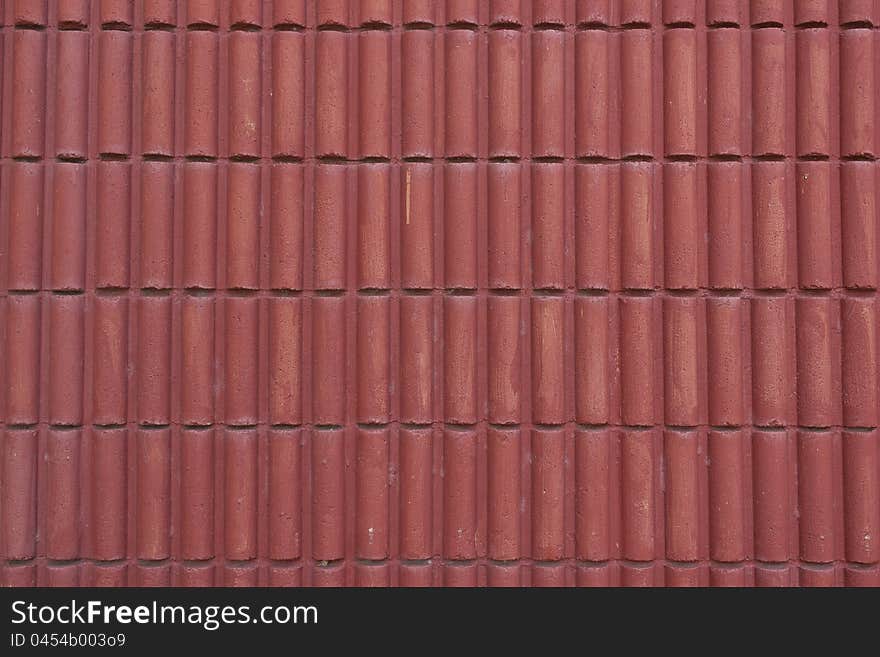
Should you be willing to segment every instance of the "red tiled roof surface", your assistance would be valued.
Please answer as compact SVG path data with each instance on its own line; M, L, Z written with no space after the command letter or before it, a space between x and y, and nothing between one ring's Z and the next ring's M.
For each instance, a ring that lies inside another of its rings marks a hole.
M878 442L878 113L880 12L874 0L448 0L223 0L6 0L3 5L0 213L0 580L3 584L348 585L880 585L880 446Z

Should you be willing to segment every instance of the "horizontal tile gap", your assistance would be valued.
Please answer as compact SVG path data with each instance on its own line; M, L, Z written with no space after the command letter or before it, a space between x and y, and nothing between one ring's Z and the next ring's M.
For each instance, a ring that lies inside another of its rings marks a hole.
M755 154L751 156L751 160L758 162L785 162L788 158L784 154L778 153L763 153L761 154Z
M535 156L531 158L532 162L541 164L542 163L551 164L555 163L557 164L562 163L566 160L563 156L551 155L543 155L541 156Z
M446 288L445 290L448 296L477 296L477 290L472 288Z
M728 298L738 297L742 296L743 290L738 288L712 288L707 290L708 295L709 297Z
M173 426L169 423L139 423L137 429L148 432L159 432L168 430Z
M100 423L93 423L92 428L95 430L103 431L104 430L114 430L127 429L129 424L125 423L108 423L104 424Z
M15 23L14 28L15 30L26 31L44 31L47 29L46 25L25 21L20 21Z
M801 558L798 563L799 568L805 570L819 572L826 572L832 570L837 566L837 562L832 561L828 562L810 562Z
M576 295L584 297L607 297L610 295L610 291L608 289L598 288L582 288L576 290Z
M754 563L761 568L767 570L777 570L782 571L787 570L793 565L786 561L763 561L756 559Z
M666 431L681 433L691 433L700 429L700 425L687 425L665 424L663 428L665 432Z
M876 289L868 287L860 288L852 287L854 288L844 288L840 291L846 296L857 298L873 298L876 294Z
M260 290L256 288L232 287L234 288L225 288L224 292L227 297L239 298L244 297L255 297L260 295Z
M278 23L272 27L275 31L284 32L304 32L306 28L304 25L295 23Z
M76 155L64 154L60 154L56 156L56 161L60 163L64 163L83 164L87 162L87 158L82 156Z
M46 557L46 565L49 567L62 567L77 566L82 564L83 562L82 558L63 559L57 559Z
M274 288L270 288L268 291L269 295L273 297L292 298L303 297L303 290L299 289L290 289Z
M259 425L255 423L249 423L233 424L227 423L222 426L225 431L238 432L251 432L258 429Z
M304 158L302 156L288 155L280 154L282 155L275 155L272 157L272 161L277 163L281 163L300 164L304 162Z
M523 290L519 288L491 288L486 291L493 296L501 296L514 297L522 295Z
M196 22L187 24L186 28L190 31L204 31L217 32L219 28L215 25L205 22Z
M708 425L708 430L715 433L724 433L735 434L740 433L743 429L748 428L742 425Z
M162 559L150 559L138 558L136 561L136 565L141 568L160 568L174 565L175 562L170 556Z
M796 29L823 29L828 28L828 23L821 21L806 21L794 24Z
M180 425L182 430L193 432L207 432L212 431L216 428L220 428L218 426L212 423L202 424L184 423Z
M788 290L779 288L758 288L750 291L751 296L758 298L778 298L788 296Z
M243 154L233 154L228 157L230 162L247 163L257 163L261 160L260 156L255 155Z
M477 429L479 425L478 423L459 423L452 421L444 422L444 429L455 432L468 432L473 431Z
M664 289L665 296L670 297L695 297L700 295L700 290L695 288L685 289L675 288L677 289Z
M363 32L368 31L378 31L389 32L392 30L392 26L388 23L381 21L367 21L369 22L362 23L359 30Z
M619 292L620 296L627 297L650 297L655 295L655 289L624 289Z
M800 288L795 291L802 296L813 297L820 297L831 296L833 292L832 288L828 287L827 288L823 287L824 288Z
M518 163L522 161L521 156L503 155L501 156L492 156L488 158L488 163Z
M387 429L391 426L391 422L385 421L387 422L357 422L355 426L359 429L364 430L383 430Z
M633 568L644 569L651 568L660 563L665 563L659 559L641 560L629 559L626 558L618 560L621 565Z
M171 23L167 23L159 21L151 21L146 23L145 23L143 27L144 31L156 31L173 32L177 29L175 25Z
M313 424L313 429L318 432L336 431L341 430L345 428L343 424L321 423Z
M337 23L325 23L315 27L315 30L321 32L321 31L328 32L346 32L346 33L350 31L348 26Z
M842 426L840 431L851 433L871 433L877 430L877 426L875 425L873 426Z
M39 295L41 291L40 289L8 289L6 293L10 296L26 296Z
M313 295L316 297L342 297L346 295L346 290L342 289L324 289L320 290L314 290Z
M521 30L523 26L521 24L514 21L499 21L493 23L489 25L489 30L513 30L517 31Z
M711 30L718 29L738 29L742 27L739 23L732 21L717 21L712 23L707 24L707 28Z
M86 428L82 423L75 424L71 423L72 424L50 424L49 429L56 432L67 433L73 433L82 430Z
M676 162L695 163L700 159L697 155L693 154L670 154L665 157L666 161L675 163Z
M54 296L79 296L84 295L84 291L80 289L53 289L51 291Z
M535 430L546 431L557 431L565 429L567 422L550 423L534 422L533 421L532 426Z
M372 559L364 557L356 557L353 561L357 566L374 567L379 567L393 564L392 560L388 557L382 558Z
M128 161L131 159L129 154L121 153L105 152L99 153L99 161Z
M101 29L104 31L123 31L132 32L132 26L124 22L120 21L109 21L101 24Z
M750 428L754 431L760 431L766 433L772 433L787 434L789 427L785 426L777 425L765 425L755 424Z
M834 430L833 425L798 425L797 427L793 427L799 432L806 433L826 433Z
M344 566L346 559L344 558L337 558L326 560L314 559L313 564L314 567L323 568L334 568L340 566Z
M360 296L390 296L391 292L390 288L359 288L356 293Z
M664 565L673 567L681 569L697 569L704 565L705 561L698 560L686 561L675 560L669 559L665 559Z
M532 560L530 565L535 568L549 568L568 565L569 559L561 558L557 560Z
M478 160L478 158L474 156L461 155L457 156L448 156L444 158L445 162L450 164L467 163L476 163Z
M843 563L846 567L852 570L866 570L874 570L877 566L877 562L862 562L848 561Z
M831 159L828 154L816 153L806 153L808 154L798 155L796 159L798 162L813 161L827 161Z
M727 570L734 571L749 565L751 562L747 559L731 561L722 561L715 559L708 561L709 568L710 567L717 570Z
M57 29L60 31L84 31L88 30L88 26L84 23L79 21L63 21L58 24Z
M339 154L328 154L315 157L316 164L331 165L349 165L353 163L353 161Z
M184 156L184 162L200 163L217 163L219 159L215 156L203 155L192 154L188 154Z
M532 29L536 32L547 31L564 31L566 27L564 23L551 21L547 21L545 22L541 22L534 24Z
M147 162L165 162L169 163L174 161L175 158L172 155L159 153L144 153L141 157L142 161Z
M362 158L357 162L367 164L387 164L391 163L391 158L386 156L367 156Z
M417 156L404 156L401 161L405 163L433 163L435 158L428 156L415 155Z
M616 425L615 428L625 431L632 432L642 432L642 433L655 431L654 430L659 427L653 424L630 424L626 425Z
M840 24L840 28L844 30L857 29L873 29L874 25L871 21L865 20L859 20L857 21L853 21L845 22Z
M19 431L28 430L35 430L39 428L39 423L15 422L8 422L4 425L7 430Z
M575 158L575 162L583 164L614 164L620 161L606 156L596 155L591 155L589 156L579 156Z
M717 154L710 154L707 159L711 162L743 162L743 156L738 154L726 154L721 153Z
M582 31L612 31L612 27L607 24L597 21L586 21L577 24L576 28Z
M532 293L533 296L542 297L560 297L565 296L567 290L556 288L533 288Z
M631 154L621 157L619 161L624 162L654 162L655 160L654 156L649 154Z
M454 567L453 568L478 566L480 563L480 559L474 558L469 558L459 559L444 557L442 562L444 566Z
M433 422L408 422L402 421L398 423L400 429L411 430L427 430L433 428Z
M243 21L239 21L229 26L229 31L234 32L260 32L262 28L260 25Z
M783 28L783 23L776 21L766 21L752 24L751 27L753 29L776 29Z
M514 431L523 429L522 423L516 422L511 422L507 423L499 422L494 422L488 421L487 426L489 429L503 431Z
M302 423L297 424L295 423L275 423L269 425L269 430L281 430L285 431L298 430L305 428Z
M166 297L172 294L172 288L162 288L154 287L152 288L141 288L139 291L140 296L149 297Z
M841 161L846 162L856 161L873 162L877 160L877 156L871 153L866 152L862 153L858 153L841 156Z
M475 23L467 21L454 21L446 23L446 30L458 30L479 31L479 25Z
M401 288L401 294L407 296L433 296L434 288Z
M403 27L406 30L429 30L434 29L435 25L429 22L423 21L412 21L404 24Z
M651 29L651 25L649 22L641 21L631 21L620 25L620 30L647 30Z
M418 559L409 559L401 558L398 563L402 566L428 566L432 565L432 558Z
M16 155L11 158L14 162L31 163L39 163L44 159L40 156L28 155Z
M603 430L607 430L613 428L613 425L606 423L576 423L575 428L579 430L592 431Z
M693 22L685 21L679 21L675 22L665 23L665 28L668 30L695 29L695 25Z

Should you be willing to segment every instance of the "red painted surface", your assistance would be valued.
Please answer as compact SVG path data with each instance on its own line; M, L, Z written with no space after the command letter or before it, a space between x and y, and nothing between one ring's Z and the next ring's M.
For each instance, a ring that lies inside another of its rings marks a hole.
M284 0L7 0L1 3L0 54L0 583L11 585L302 585L675 586L880 585L880 445L878 441L878 127L877 2L772 0L326 1Z

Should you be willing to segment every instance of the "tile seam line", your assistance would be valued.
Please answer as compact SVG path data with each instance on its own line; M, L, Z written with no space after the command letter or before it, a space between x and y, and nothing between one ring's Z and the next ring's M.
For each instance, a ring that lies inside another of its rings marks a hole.
M256 557L245 559L233 559L222 556L215 556L202 559L183 559L172 556L160 559L149 559L133 556L105 559L83 556L72 559L56 559L43 555L37 555L21 559L5 559L1 562L10 567L41 565L51 568L90 565L97 567L136 566L155 568L164 566L179 567L239 567L243 566L296 568L303 567L334 568L347 565L392 566L426 566L430 565L477 566L573 567L578 568L591 568L619 565L640 568L662 566L693 568L707 567L725 569L736 569L749 566L785 569L790 567L829 570L842 567L863 570L872 570L880 566L880 561L867 562L839 559L824 561L811 561L798 557L782 560L764 560L753 558L731 561L711 559L679 560L661 556L653 559L640 560L621 557L593 560L574 557L565 557L555 560L540 559L525 556L509 559L494 558L490 556L457 559L439 555L423 558L390 557L375 559L361 557L325 559L302 556L285 559L266 557Z

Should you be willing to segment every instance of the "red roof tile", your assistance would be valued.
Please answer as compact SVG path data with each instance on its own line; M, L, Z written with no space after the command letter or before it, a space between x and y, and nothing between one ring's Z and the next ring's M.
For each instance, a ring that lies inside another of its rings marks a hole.
M0 583L12 585L711 586L880 585L880 459L878 375L878 93L875 1L679 0L308 1L302 0L21 0L2 3L0 94L0 557Z

